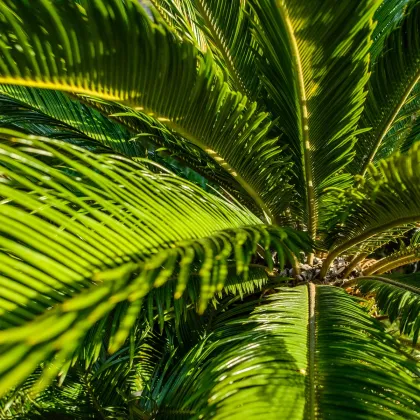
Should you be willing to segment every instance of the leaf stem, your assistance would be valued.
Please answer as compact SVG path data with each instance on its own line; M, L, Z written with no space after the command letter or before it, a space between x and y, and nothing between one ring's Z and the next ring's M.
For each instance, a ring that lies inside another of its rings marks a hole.
M229 73L232 78L236 89L245 96L249 96L248 95L245 88L243 83L240 79L238 73L235 69L231 54L230 53L225 42L219 34L214 25L208 12L205 8L202 0L197 0L197 7L205 22L206 26L210 31L214 41L217 47L222 54L224 60L228 69Z
M300 108L301 111L300 116L302 139L302 147L307 195L308 232L312 240L316 239L317 221L315 198L315 192L313 182L311 155L311 148L309 134L308 114L307 101L303 74L303 70L297 42L294 32L292 24L285 6L278 0L277 5L286 27L288 37L292 51L297 78L297 82ZM312 265L313 261L313 253L308 256L308 264Z
M368 255L368 253L357 253L352 260L346 268L343 274L343 277L346 278L352 272L353 268L355 268L359 262L363 261Z
M361 276L343 283L341 287L348 287L351 285L355 284L359 281L364 280L373 280L392 285L400 288L415 294L420 295L420 288L415 287L407 284L390 279L385 277L376 276L370 275L372 276Z
M383 140L391 127L395 119L407 100L408 97L420 78L420 70L414 78L411 84L407 88L404 93L401 99L397 104L393 113L389 117L385 124L384 128L378 135L377 142L374 149L373 149L364 163L361 172L361 176L365 176L365 175L370 163L372 162L381 145Z
M315 420L315 406L316 402L315 385L315 364L316 342L316 320L315 316L316 294L316 288L315 284L311 282L312 283L308 283L308 293L309 311L308 334L308 382L307 386L309 387L308 392L307 408L306 408L308 420Z
M401 225L412 223L418 221L420 218L420 212L418 215L403 217L370 229L343 243L331 251L326 259L323 264L320 275L321 279L323 279L327 273L328 269L335 258L350 248L368 239L377 234Z
M374 273L378 274L382 274L385 272L416 261L419 260L419 249L416 249L409 253L410 254L405 255L393 260L386 258L380 260L369 268L364 274L366 275L370 275Z

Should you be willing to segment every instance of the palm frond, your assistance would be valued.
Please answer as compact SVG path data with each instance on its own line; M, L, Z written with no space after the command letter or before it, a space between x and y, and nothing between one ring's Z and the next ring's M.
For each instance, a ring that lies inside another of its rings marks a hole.
M357 278L353 281L359 290L364 294L374 295L377 307L384 313L388 315L391 322L398 321L399 325L400 333L405 334L412 337L414 345L417 342L420 330L420 277L418 273L411 275L399 276L397 279L392 276L365 276Z
M349 185L350 177L340 172L352 159L357 125L365 97L364 91L368 76L368 61L369 39L372 28L371 20L378 1L349 2L323 1L300 1L250 0L251 4L258 18L255 31L262 54L261 63L262 81L268 93L271 110L280 117L279 125L285 134L283 141L289 145L293 156L295 177L294 181L302 206L306 211L306 223L313 238L317 230L319 200L328 188Z
M1 94L0 99L0 124L4 127L10 127L33 134L58 139L86 139L92 142L96 142L121 154L132 157L143 157L147 155L145 142L132 141L133 134L125 128L102 115L97 111L81 103L58 91L40 89L9 85L1 85L0 90Z
M218 69L213 63L211 54L203 54L190 42L179 40L163 22L152 21L137 1L102 0L83 3L84 7L73 2L62 2L55 4L45 0L36 5L30 2L19 4L11 0L7 0L0 5L1 58L0 83L53 89L95 96L120 102L150 114L210 155L216 163L233 176L271 220L284 209L281 199L282 186L286 184L284 161L281 147L266 135L272 124L267 118L267 114L256 112L256 105L240 94L230 91Z
M399 249L387 256L381 259L372 265L366 270L364 270L364 275L379 274L389 271L404 265L420 260L420 232L416 232L410 240L410 244L406 246L403 242Z
M104 352L98 360L90 367L84 367L81 362L70 368L65 377L55 381L39 395L35 397L30 392L39 379L42 373L42 369L37 369L19 388L11 392L4 400L6 404L1 414L3 419L65 419L69 418L73 420L106 418L113 419L129 418L130 406L135 399L135 392L141 392L143 384L147 379L147 371L150 365L155 366L159 361L159 348L165 349L161 339L143 325L139 324L129 343L114 354L110 355ZM156 347L153 351L151 346Z
M420 19L420 1L414 0L408 6L404 17L397 26L386 38L381 56L377 60L372 69L372 74L369 80L368 93L366 104L361 119L360 125L361 129L373 128L360 135L356 144L356 158L349 169L354 173L360 173L364 175L369 164L381 148L390 148L384 141L397 116L420 77L420 34L418 30L418 23ZM393 141L392 136L387 139Z
M411 92L408 98L395 119L392 127L387 133L384 138L382 145L374 157L374 162L387 157L398 150L404 153L408 151L415 142L420 140L420 83L417 83Z
M326 240L330 252L328 258L324 263L321 275L325 276L329 266L335 257L360 244L370 240L375 241L375 247L388 242L403 231L410 230L420 219L420 211L416 197L420 197L420 144L416 143L406 155L396 154L389 158L381 161L375 166L371 163L368 169L368 177L360 179L360 185L346 191L343 197L343 210L339 218L331 221L332 230Z
M292 254L309 249L305 237L290 230L261 224L260 220L244 208L204 192L194 185L172 175L155 173L147 169L148 161L140 164L116 155L98 155L61 141L22 136L15 132L2 132L0 145L1 179L0 232L2 297L0 301L1 345L1 393L30 374L40 362L50 359L55 355L54 364L43 377L44 384L58 372L77 349L80 342L91 327L104 318L121 302L128 303L111 349L116 350L125 340L140 311L142 298L153 288L165 284L173 274L177 282L175 297L181 297L185 290L193 263L197 264L201 281L199 310L203 310L216 291L222 289L227 275L228 259L235 257L237 274L246 273L249 262L259 243L265 249L275 248L284 255L283 261L293 259ZM26 355L25 367L15 365L13 355Z
M418 388L413 377L416 373L415 363L401 353L398 345L384 330L379 322L371 318L355 300L337 288L311 285L288 289L277 289L275 294L263 299L236 304L209 317L195 346L183 357L174 357L155 371L147 390L140 399L140 404L147 412L154 412L155 418L201 418L229 419L328 418L358 419L375 418L404 418L418 415Z
M248 207L258 213L259 209L257 205L236 180L218 164L205 152L201 149L186 141L167 128L158 120L140 111L116 103L79 95L78 99L89 106L99 110L102 114L126 128L132 132L134 136L132 140L136 141L136 134L141 142L146 138L148 143L155 146L156 152L153 157L156 159L157 155L161 151L169 153L170 157L177 160L191 168L211 182L214 185L227 191ZM287 186L284 186L284 202L288 202ZM144 136L146 133L151 135Z
M186 38L195 44L201 51L205 52L209 48L209 44L206 35L203 31L204 30L203 25L199 24L196 13L196 10L192 1L179 0L150 0L151 4L157 12L169 26L175 30L180 38Z
M385 41L390 32L397 26L403 17L406 9L411 0L382 0L382 1L375 13L374 20L376 24L372 36L372 45L370 49L371 58L372 62L376 62L377 59L383 51Z
M99 152L101 144L125 156L135 158L148 157L184 177L191 180L194 176L193 171L200 174L207 179L241 197L247 197L246 192L236 193L240 186L219 166L214 164L209 156L200 149L177 137L156 120L126 107L115 104L107 106L96 101L78 97L74 99L60 92L4 84L0 90L8 94L0 97L0 123L3 127L23 130L28 133L73 142L91 149L97 147ZM195 177L204 188L203 178ZM247 204L251 207L254 202L250 199ZM92 141L100 143L96 147ZM120 116L109 116L116 113ZM122 117L123 112L126 116Z
M191 274L185 291L179 299L173 299L176 292L176 283L170 280L162 286L151 290L144 299L145 314L145 319L151 327L158 325L161 333L169 319L174 321L175 331L179 331L186 319L188 313L192 308L198 312L200 310L201 290L199 272L195 269ZM210 302L211 306L216 307L227 296L238 296L242 299L261 290L265 287L269 287L270 278L267 272L267 268L256 264L251 264L247 270L246 277L236 274L236 267L234 261L227 267L228 273L223 288L219 290ZM276 279L278 285L279 279Z
M257 101L260 86L259 73L256 68L257 64L256 57L258 53L256 44L252 34L252 12L247 3L241 0L235 0L223 3L212 0L152 0L153 4L171 27L175 27L182 35L190 37L199 47L203 52L210 48L215 56L215 60L223 72L227 73L232 88ZM262 107L263 101L258 105Z

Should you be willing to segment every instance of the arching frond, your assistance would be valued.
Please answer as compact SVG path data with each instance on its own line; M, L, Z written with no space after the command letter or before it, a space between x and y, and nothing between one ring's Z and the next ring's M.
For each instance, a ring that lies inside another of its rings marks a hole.
M261 224L260 220L244 208L204 192L194 185L172 175L155 173L147 169L148 161L140 164L116 155L98 155L64 142L23 136L14 132L2 132L0 146L1 181L0 186L0 247L2 294L0 302L1 344L0 393L4 393L9 387L22 381L42 361L54 359L54 369L50 366L43 377L44 384L59 371L77 349L80 342L92 326L105 317L121 302L128 303L110 349L115 351L125 340L140 311L142 298L153 288L165 284L172 275L177 282L175 297L180 298L185 290L193 264L198 264L200 280L200 311L204 310L209 299L222 288L226 279L228 260L235 256L237 274L245 273L258 244L268 251L273 246L282 256L282 261L293 260L292 254L309 249L305 237L290 230ZM15 365L14 356L19 354L26 359L25 365ZM271 253L267 263L272 264Z
M233 88L254 100L258 98L259 88L259 73L256 69L256 60L257 48L252 33L251 17L252 13L247 3L241 0L234 0L227 2L222 2L211 0L183 0L179 1L167 0L152 0L158 10L171 21L171 17L175 17L175 26L189 28L192 22L195 27L194 33L198 35L193 38L205 37L207 46L211 49L220 63L221 68L229 74ZM187 29L187 34L192 31Z
M383 0L374 14L375 27L372 36L372 45L370 49L371 59L374 63L383 50L385 40L389 34L399 23L403 17L406 9L411 0Z
M399 150L405 154L415 142L420 140L420 83L418 82L411 92L406 102L396 117L392 127L385 136L381 147L375 156L374 161L378 161L383 158L389 157L393 153Z
M133 158L149 157L172 170L177 169L179 174L191 179L192 175L190 168L199 173L207 179L224 188L230 187L229 191L233 193L238 191L228 184L228 180L232 180L236 187L241 188L220 166L215 164L205 152L176 136L162 124L150 117L117 104L106 106L98 102L79 97L72 99L68 96L58 91L54 91L10 85L3 85L0 90L8 94L0 98L1 125L10 128L19 129L32 134L75 142L77 138L80 146L83 140L88 139L110 148L114 151ZM182 168L180 164L174 168L174 159L186 164L189 168ZM96 146L90 142L85 146L91 148ZM242 192L238 197L247 197L246 192ZM118 113L120 117L109 117ZM128 117L121 117L122 113L126 113ZM254 202L250 198L249 205Z
M361 117L360 127L364 129L373 128L360 135L356 144L356 159L349 168L352 172L364 175L370 163L381 148L389 148L384 141L398 114L405 103L420 77L420 34L418 30L418 23L420 19L420 4L419 0L413 0L407 8L405 16L398 25L386 38L382 53L372 68L372 74L369 80L368 93L365 107ZM386 139L393 141L393 137Z
M181 39L186 38L197 45L200 50L204 52L209 48L209 43L201 25L197 21L196 11L192 1L178 0L150 0L150 3L168 25L176 31Z
M374 1L343 2L329 1L300 1L250 0L258 19L255 30L259 46L262 51L261 70L263 74L262 81L268 93L272 112L279 117L279 125L286 135L283 141L289 144L293 155L295 183L302 207L306 210L306 222L309 230L314 237L317 228L319 199L328 187L349 185L349 176L340 172L351 160L357 125L365 97L364 91L368 76L368 61L369 39L372 28L371 20L378 2Z
M373 319L349 296L337 288L310 285L289 289L278 289L276 293L260 301L240 303L210 316L196 345L183 357L171 361L155 371L148 391L141 395L140 403L147 413L154 411L155 418L176 418L255 419L266 418L317 419L332 418L355 419L379 418L388 419L418 416L418 387L413 376L416 372L415 363L401 354L398 346L378 322Z
M366 270L363 271L365 275L377 274L381 274L407 264L420 260L420 232L416 232L410 240L410 244L406 246L402 243L399 249L383 258L378 261L372 265Z
M156 145L159 151L162 148L175 158L192 168L215 185L224 189L233 195L239 200L257 213L259 210L255 203L242 188L241 185L206 153L199 148L186 141L181 137L176 135L156 119L144 113L116 103L79 95L78 98L89 106L99 110L102 113L134 133L140 133L140 139L145 139L141 133L150 133L151 137L147 136L147 140ZM282 186L284 197L284 202L288 202L288 195L292 195L288 191L288 185ZM284 165L286 170L287 164Z
M26 128L30 130L29 125L39 123L54 127L55 126L64 130L74 131L75 135L84 136L108 147L127 156L145 157L145 147L141 144L129 141L132 136L129 131L106 118L96 111L80 103L57 91L45 90L9 85L1 85L0 90L2 95L0 99L0 107L1 121L13 123L19 128Z
M81 363L77 363L67 371L66 377L54 382L38 396L34 397L31 393L33 387L39 379L42 373L42 369L37 369L19 388L11 392L3 401L8 401L0 412L1 419L23 419L27 420L44 419L76 420L105 418L112 419L130 418L130 409L136 398L135 393L141 392L142 388L148 377L148 369L155 366L160 361L161 351L165 350L164 342L145 326L140 324L136 328L128 343L116 353L111 355L103 352L98 360L92 366L85 368Z
M401 333L412 337L414 343L417 342L420 330L420 275L417 273L413 275L400 276L396 278L389 276L366 276L358 278L353 281L363 294L373 294L375 297L375 302L379 309L389 316L390 322L398 321Z
M236 179L242 187L271 220L284 209L280 203L281 188L286 182L282 149L275 139L266 138L272 124L265 114L256 111L257 106L242 95L231 91L213 63L211 54L203 54L190 42L179 40L163 22L152 22L138 1L101 0L83 3L84 7L73 2L52 3L46 0L37 3L27 2L18 5L11 0L0 3L0 29L1 35L0 58L0 83L55 89L94 96L123 103L150 114L210 155L212 159Z
M176 283L173 281L169 281L161 287L151 290L144 299L145 317L151 327L157 324L162 332L165 326L166 321L173 319L176 331L182 328L182 324L185 320L188 312L193 308L197 311L200 309L201 289L199 272L195 269L191 274L185 291L179 299L173 299L176 292ZM234 261L227 267L228 273L223 288L217 292L214 298L210 301L210 305L216 307L219 301L229 295L243 298L251 294L256 293L266 287L270 280L268 273L264 267L253 264L250 265L245 276L236 274L236 267Z
M330 264L336 256L370 239L383 244L388 242L399 230L407 230L420 220L420 209L418 205L418 199L420 195L420 143L416 143L406 155L397 154L381 161L375 166L370 164L366 179L361 179L361 185L347 191L344 197L344 210L340 218L331 222L335 224L327 238L330 251L328 258L324 263L321 275L324 276Z

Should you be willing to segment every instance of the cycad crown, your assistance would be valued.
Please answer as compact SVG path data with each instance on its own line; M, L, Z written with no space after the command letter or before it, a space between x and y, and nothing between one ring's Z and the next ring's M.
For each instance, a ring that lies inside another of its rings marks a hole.
M420 57L420 0L123 0L3 0L0 9L0 418L53 419L391 419L420 418L419 371L415 348L420 330L420 276L385 273L418 260L420 209Z

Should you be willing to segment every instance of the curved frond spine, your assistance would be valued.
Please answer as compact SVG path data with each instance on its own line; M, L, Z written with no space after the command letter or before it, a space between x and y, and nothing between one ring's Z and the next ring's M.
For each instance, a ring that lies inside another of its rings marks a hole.
M394 339L386 333L380 323L370 317L357 301L338 288L312 285L289 288L278 288L275 293L265 298L233 305L218 313L216 309L202 327L204 332L185 356L173 359L169 367L157 369L151 383L158 385L143 394L139 404L148 412L153 401L157 407L157 416L167 416L171 413L188 413L190 418L197 419L201 416L220 419L225 418L269 419L288 418L294 419L330 417L348 419L374 417L391 419L417 415L418 387L413 376L417 372L415 362L401 353L401 349ZM347 384L350 379L353 385L350 390ZM308 354L310 348L314 349L313 356ZM239 402L242 408L238 413Z
M322 267L321 276L325 276L330 265L336 257L353 247L376 236L384 243L388 242L390 238L387 233L391 235L397 230L406 226L406 230L420 220L420 210L417 203L413 198L420 196L419 184L420 176L420 144L416 144L404 155L397 154L387 159L382 160L375 166L370 164L368 177L361 181L361 185L348 191L348 196L346 200L346 207L343 213L343 218L331 232L328 239L330 243L330 252Z
M0 169L2 176L0 187L0 236L3 292L0 307L1 380L1 394L13 384L22 381L41 361L55 357L54 366L42 376L45 386L68 361L89 329L106 317L122 302L131 305L111 347L114 351L122 343L134 321L140 302L152 288L163 286L174 275L177 281L175 293L179 299L185 291L191 271L196 270L200 278L199 311L204 311L208 302L225 284L229 260L234 260L237 273L246 275L252 257L260 243L265 249L311 250L306 235L298 233L294 234L291 229L265 225L249 211L222 198L206 193L193 184L167 173L160 174L149 170L148 165L156 166L147 160L137 163L118 155L95 154L65 142L28 136L2 130L0 144ZM18 373L10 353L27 355L25 369ZM28 331L37 332L33 337ZM177 271L178 261L182 269Z
M417 275L407 275L396 278L372 275L357 278L344 284L347 287L352 284L357 285L358 289L364 294L374 294L376 304L381 311L388 315L391 322L399 320L399 328L401 333L410 336L413 340L414 345L417 342L420 330L420 283Z
M188 41L177 38L169 27L155 17L155 22L151 20L137 0L129 0L123 3L118 0L107 0L105 8L103 0L82 3L85 8L73 2L55 4L42 0L36 7L31 3L23 3L18 6L12 0L7 0L0 5L0 27L2 35L0 83L59 90L119 102L151 115L205 152L236 180L272 221L284 210L278 199L278 187L286 184L283 151L276 139L267 138L272 123L266 113L257 112L257 105L239 93L231 91L209 53L204 54Z
M396 268L419 260L420 258L420 235L417 231L412 238L408 246L402 245L400 249L381 259L364 271L364 275L379 274L383 274L384 272L392 270Z
M420 3L416 0L409 3L404 16L394 30L387 36L382 54L375 63L372 70L372 75L369 80L368 94L360 125L362 129L372 127L372 129L360 135L356 145L358 159L350 169L353 173L359 173L364 176L370 164L374 159L380 148L384 146L383 142L395 119L406 102L411 92L418 82L420 77L420 35L418 29L418 22L420 18Z
M351 161L357 126L365 97L364 89L368 78L368 61L369 39L373 26L371 20L378 2L365 1L356 3L352 6L342 3L338 8L336 2L315 2L279 0L250 0L258 20L255 24L256 39L261 50L261 62L262 82L268 94L268 102L273 113L282 116L278 126L285 134L281 141L289 145L295 169L293 179L302 211L298 216L306 226L312 238L316 238L319 221L319 211L323 197L332 187L350 186L350 178L341 173L344 167Z

